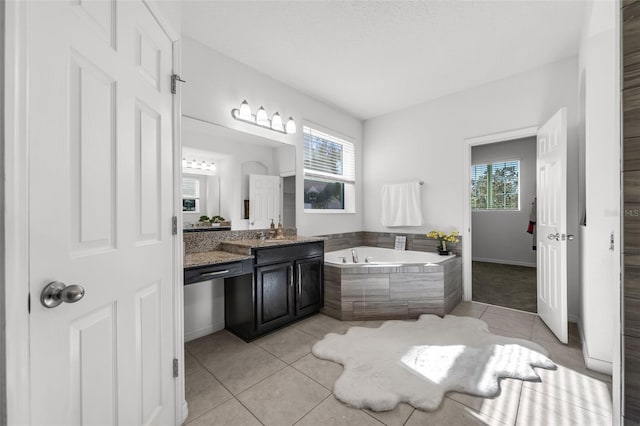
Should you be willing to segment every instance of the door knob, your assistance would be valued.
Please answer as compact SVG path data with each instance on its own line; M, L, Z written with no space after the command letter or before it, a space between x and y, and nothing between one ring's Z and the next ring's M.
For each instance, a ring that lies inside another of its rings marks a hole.
M85 293L85 291L83 287L79 285L74 285L66 286L63 282L53 281L45 286L41 294L41 301L42 305L48 308L53 308L64 302L67 303L74 303L82 299Z
M560 234L558 233L554 234L548 234L548 239L553 240L559 241L560 239Z
M570 241L575 239L575 236L572 234L568 234L567 236L566 234L566 239Z

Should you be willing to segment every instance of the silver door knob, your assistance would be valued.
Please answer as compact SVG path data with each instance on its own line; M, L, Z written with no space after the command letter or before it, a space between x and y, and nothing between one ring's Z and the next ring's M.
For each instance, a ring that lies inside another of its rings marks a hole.
M568 234L567 236L566 234L566 239L570 241L575 239L575 236L572 234Z
M548 234L548 239L553 240L559 241L560 239L560 234L558 233L554 234Z
M63 282L53 281L45 286L41 294L41 301L42 305L48 308L53 308L64 302L67 303L74 303L82 299L85 293L85 291L83 287L79 285L74 285L66 286Z

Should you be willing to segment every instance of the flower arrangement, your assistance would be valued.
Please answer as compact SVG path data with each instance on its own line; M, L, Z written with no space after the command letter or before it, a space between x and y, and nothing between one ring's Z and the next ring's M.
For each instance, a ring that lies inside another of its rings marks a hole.
M449 234L445 234L443 231L433 230L427 234L427 238L437 239L439 243L438 248L438 252L442 254L447 254L449 253L446 246L446 242L457 243L460 241L459 237L460 235L458 231L453 231Z

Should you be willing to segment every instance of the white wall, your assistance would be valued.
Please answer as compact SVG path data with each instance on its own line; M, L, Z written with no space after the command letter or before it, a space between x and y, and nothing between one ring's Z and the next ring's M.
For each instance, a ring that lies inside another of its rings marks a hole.
M224 280L219 279L186 285L184 288L184 323L185 341L189 341L212 333L221 330L225 328L224 317Z
M532 202L536 194L536 137L477 146L472 147L472 164L485 164L493 162L508 160L520 160L520 172L519 176L520 192L520 210L514 211L485 210L472 212L472 252L473 260L527 266L536 266L536 251L532 250L533 241L532 236L526 232L531 212Z
M346 136L354 141L356 148L356 212L345 214L305 214L299 202L296 211L296 223L299 235L315 235L344 232L362 231L362 142L362 125L361 121L338 109L314 99L253 69L220 54L189 38L184 38L182 45L182 78L188 82L182 85L182 111L184 115L198 118L226 127L297 146L296 169L296 176L303 177L302 156L302 122L315 123L336 132L338 136ZM245 98L254 112L262 104L269 114L278 111L283 117L294 116L299 131L292 135L284 135L234 120L231 115L231 108L237 108ZM299 200L303 199L303 179L296 179L296 193Z
M569 179L569 224L567 233L578 234L578 181L577 168L578 74L577 57L565 60L466 91L450 95L365 122L364 135L366 146L363 159L364 201L364 229L368 231L389 231L379 221L381 187L384 183L408 180L423 180L425 184L423 191L423 208L424 226L411 228L393 228L398 232L427 232L434 228L463 231L463 206L468 200L463 199L465 180L464 159L465 139L543 124L561 107L568 107L569 153L568 175ZM579 312L578 275L578 243L570 246L569 257L569 315L575 320Z
M619 316L619 249L614 244L614 250L610 250L610 235L613 231L616 242L620 240L620 186L619 182L620 170L619 97L617 28L616 23L616 2L594 2L587 12L579 57L581 110L585 111L580 123L581 135L580 146L584 156L584 167L580 174L584 199L580 201L586 213L586 225L581 230L585 241L581 245L581 267L580 271L581 299L580 325L583 336L583 349L588 367L610 372L614 354L616 327Z

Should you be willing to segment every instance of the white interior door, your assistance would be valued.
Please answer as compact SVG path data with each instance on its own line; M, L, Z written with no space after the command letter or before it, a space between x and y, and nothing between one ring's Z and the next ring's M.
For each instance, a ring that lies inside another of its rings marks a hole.
M568 343L567 292L567 169L567 108L562 108L537 132L537 216L536 220L537 234L537 302L539 315L561 342Z
M264 229L269 227L272 220L277 224L280 213L280 198L281 178L277 176L251 174L249 177L249 189L250 209L249 222L251 228L260 229Z
M31 425L107 425L174 424L175 404L172 372L173 344L173 239L170 220L173 214L172 151L172 103L169 85L172 66L172 45L141 0L58 1L29 2L29 74L30 285L31 301L30 330ZM52 280L83 287L86 292L81 300L49 308L40 303L41 290Z

